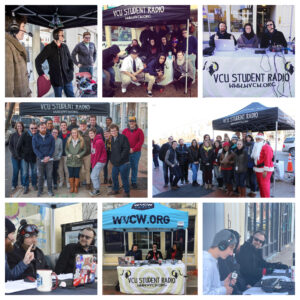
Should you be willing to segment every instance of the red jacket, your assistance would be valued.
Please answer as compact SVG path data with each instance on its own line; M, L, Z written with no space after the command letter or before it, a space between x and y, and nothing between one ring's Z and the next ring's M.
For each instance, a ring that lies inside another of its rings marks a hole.
M256 164L253 169L254 169L255 172L257 172L261 173L265 171L269 172L273 172L274 171L274 167L272 159L273 159L273 151L271 147L266 143L265 143L261 150L260 155L258 160L257 158Z
M93 140L91 140L91 163L92 169L98 162L102 163L106 163L107 159L107 153L105 147L105 145L102 139L101 134L97 134Z
M129 142L130 146L130 148L132 148L134 152L138 152L141 151L142 146L144 142L144 135L143 131L139 128L136 128L136 129L132 131L128 128L127 128L123 130L122 134L126 136Z

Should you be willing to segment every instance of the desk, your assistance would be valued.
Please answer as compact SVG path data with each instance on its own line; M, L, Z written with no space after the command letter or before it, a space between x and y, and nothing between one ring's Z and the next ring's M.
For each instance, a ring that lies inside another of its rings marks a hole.
M289 50L289 54L275 53L268 51L264 54L254 54L255 49L246 48L234 51L222 52L215 51L213 56L203 58L203 96L206 97L295 97L295 56Z
M174 265L169 261L167 261L161 265L155 264L150 265L134 266L117 266L118 277L120 286L120 292L128 294L184 294L186 283L186 267L184 263L180 261Z

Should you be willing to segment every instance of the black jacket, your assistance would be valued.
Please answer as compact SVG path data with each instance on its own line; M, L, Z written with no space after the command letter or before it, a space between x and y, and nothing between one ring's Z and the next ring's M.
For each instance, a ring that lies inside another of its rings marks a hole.
M262 272L264 268L268 269L272 269L276 268L283 269L287 268L287 266L279 263L269 263L263 259L262 249L256 249L252 244L251 239L244 243L241 247L239 252L236 257L238 262L240 266L240 271L245 280L246 285L250 284L252 286L261 280L262 276ZM270 270L267 270L267 273L270 273Z
M28 267L24 272L18 279L23 279L28 276L30 276L36 278L36 270L39 269L50 269L48 265L47 264L43 251L37 247L36 248L33 252L34 252L34 258L28 266ZM24 259L25 255L26 252L22 246L19 247L16 243L13 248L13 252L7 253L7 260L9 265L11 269L15 267L18 263Z
M150 250L146 256L146 260L152 260L154 256L154 254L153 250ZM157 260L159 259L163 259L162 253L161 252L157 250L156 252L156 256ZM148 258L149 253L150 255Z
M178 248L175 256L176 261L177 260L182 260L183 255L181 250L178 250ZM167 252L166 260L167 259L172 259L172 253L175 251L171 248L169 248Z
M192 147L191 145L188 149L189 153L189 162L192 163L196 162L200 162L200 153L199 148L194 149L196 148Z
M159 151L159 159L164 162L165 160L166 153L171 147L171 145L167 142L168 143L163 144Z
M20 136L17 131L10 136L9 141L9 149L11 153L11 156L15 159L20 160L21 158L18 153L17 149L17 145L19 140L22 135Z
M112 136L111 143L111 157L110 159L113 166L120 166L124 164L129 162L130 147L129 142L126 136L122 134L119 133L116 139L116 141Z
M90 246L88 250L86 251L84 250L80 244L81 243L73 243L66 245L62 250L59 257L55 267L55 272L58 274L62 274L73 273L73 272L75 268L75 258L77 254L97 254L97 247L95 246Z
M131 250L129 251L127 251L126 256L134 256L134 259L137 260L142 260L142 251L140 250L138 250L135 252Z
M283 47L287 47L287 43L285 38L282 32L278 31L275 29L273 33L268 33L270 32L264 33L263 33L260 46L262 48L266 48L272 45L282 45Z
M58 47L54 41L47 45L35 59L35 64L37 72L40 76L44 74L42 67L43 62L47 59L49 66L49 70L50 80L53 87L61 86L72 81L74 76L74 68L73 61L71 56L67 45L62 42L61 47Z
M234 169L236 173L243 173L247 172L248 168L248 155L246 150L244 147L240 150L236 149L235 154L236 154L234 159L235 163L234 165L235 167Z
M102 61L103 59L103 66L102 64L103 69L107 69L114 66L113 58L120 52L120 48L116 45L114 45L104 50L103 51L103 56Z
M200 148L199 153L200 151L201 164L200 166L201 170L204 170L204 168L208 168L212 169L213 167L213 163L215 158L215 154L213 149L211 146L211 149L207 151L203 149L203 144Z
M219 39L229 39L233 36L233 39L236 46L237 43L235 37L232 35L228 33L227 34L227 30L225 33L221 34L220 31L218 31L210 37L209 44L210 47L215 47L215 36L217 35Z
M158 144L154 144L153 146L152 144L152 154L155 155L159 154L160 148Z
M148 30L146 29L142 31L140 35L140 41L142 44L143 47L145 45L148 44L149 40L154 37L154 32L150 29Z
M32 143L32 137L29 133L28 131L27 131L23 133L19 139L17 145L17 150L18 156L25 160L27 162L35 163L36 161L36 156L33 150Z
M186 164L188 161L188 154L189 154L187 146L184 144L183 146L179 145L176 149L177 157L179 164L182 165Z

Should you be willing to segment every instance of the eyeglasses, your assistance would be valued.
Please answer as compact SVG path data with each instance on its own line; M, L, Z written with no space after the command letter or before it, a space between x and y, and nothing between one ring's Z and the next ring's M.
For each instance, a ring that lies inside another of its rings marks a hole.
M80 234L80 238L84 238L88 240L92 239L92 237L82 234Z
M59 34L61 35L57 35L63 37L64 37L64 34Z
M266 25L268 26L273 26L273 23L269 23L269 24Z
M257 242L258 242L263 245L265 241L263 241L255 237L253 239Z
M84 39L90 39L90 37L84 37Z
M31 127L30 130L36 130L38 128L36 127Z

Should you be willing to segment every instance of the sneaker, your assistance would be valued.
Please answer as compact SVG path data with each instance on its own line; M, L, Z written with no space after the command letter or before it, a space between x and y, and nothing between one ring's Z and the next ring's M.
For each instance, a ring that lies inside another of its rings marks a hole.
M121 90L123 94L126 93L127 89L126 88L122 88Z
M141 83L130 80L132 81L130 82L137 86L140 86L141 84Z
M51 197L55 196L53 195L55 194L51 191L48 191L48 195Z
M147 90L147 95L150 97L152 97L152 92Z
M33 185L35 186L32 186L34 190L34 191L38 191L38 189L37 185Z
M92 196L95 196L100 195L100 191L98 190L94 190L88 193Z
M130 193L123 193L123 197L130 197Z
M60 182L59 184L59 188L63 187L63 182Z
M37 196L37 197L41 197L43 193L43 191L38 191Z
M29 187L27 186L24 187L23 195L28 194L29 190Z
M11 187L11 191L13 191L18 187L13 186Z
M131 187L133 188L131 189L137 189L138 188L136 183L132 183Z

